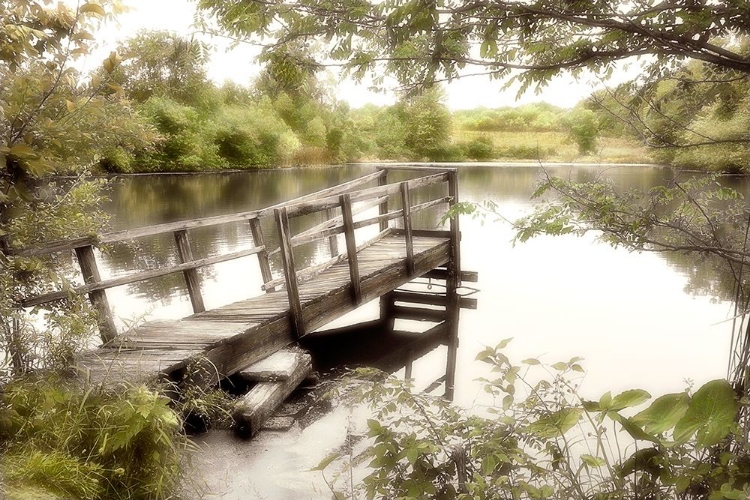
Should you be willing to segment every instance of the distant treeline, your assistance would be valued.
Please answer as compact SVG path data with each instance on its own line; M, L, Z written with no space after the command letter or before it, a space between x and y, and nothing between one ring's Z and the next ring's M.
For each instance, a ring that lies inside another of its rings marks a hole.
M118 85L109 86L131 102L135 112L123 119L140 123L120 124L120 130L132 130L101 159L100 168L109 172L154 172L260 168L274 166L329 164L368 160L403 160L454 161L504 159L560 159L560 150L566 149L565 160L600 153L601 145L619 141L635 145L650 141L640 129L631 125L634 120L664 134L652 158L658 161L683 166L726 170L745 158L746 145L737 145L731 154L719 160L710 148L693 148L686 152L677 151L664 141L678 142L680 132L674 123L667 123L644 104L637 110L613 96L600 93L570 110L543 103L493 109L482 108L449 112L442 91L436 87L415 96L405 96L392 106L366 106L355 110L335 97L335 88L320 83L302 49L297 53L268 55L263 72L245 87L231 82L218 87L207 78L205 67L209 52L203 44L164 32L143 32L125 43L120 52L124 60L116 70ZM682 109L697 122L697 129L737 130L748 119L729 115L715 104L700 106L684 91L664 82L661 96L666 105ZM512 134L538 134L523 141ZM640 149L635 160L649 161ZM745 97L741 109L748 108Z

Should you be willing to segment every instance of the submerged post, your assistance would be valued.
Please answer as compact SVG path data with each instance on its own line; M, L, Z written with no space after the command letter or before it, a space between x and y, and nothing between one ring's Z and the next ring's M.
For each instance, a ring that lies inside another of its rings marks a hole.
M290 309L291 321L292 328L297 338L301 338L305 334L304 325L298 287L294 261L293 248L291 244L291 235L289 225L289 219L286 207L275 209L275 214L280 242L281 256Z
M447 298L446 313L446 322L448 338L448 350L445 385L445 397L450 400L454 398L456 365L458 344L458 328L460 307L457 289L460 285L460 234L458 217L456 213L450 220L450 253L447 268L446 294ZM458 201L458 175L456 170L448 171L448 188L451 199L448 207L453 207Z

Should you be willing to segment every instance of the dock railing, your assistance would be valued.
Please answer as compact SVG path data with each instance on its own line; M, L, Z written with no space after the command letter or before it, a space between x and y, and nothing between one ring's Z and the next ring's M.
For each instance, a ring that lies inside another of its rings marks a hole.
M74 295L87 294L98 314L100 335L105 344L115 338L117 331L105 290L176 273L183 273L193 312L198 313L205 311L198 269L215 264L257 254L263 283L262 289L269 293L285 287L288 295L292 327L299 338L305 334L298 286L338 263L347 260L349 265L352 300L357 304L362 301L357 253L390 234L401 234L405 237L407 271L411 277L414 273L414 257L413 236L438 235L451 238L451 253L446 280L456 285L459 278L459 233L457 219L450 218L450 231L428 230L414 230L412 223L413 214L444 204L449 208L459 200L456 169L418 166L379 166L376 172L288 201L262 209L225 215L189 219L49 243L36 247L3 249L7 255L31 257L72 251L76 254L84 285L27 297L19 301L19 307L27 308L67 299ZM94 248L172 232L180 264L141 271L110 279L101 279ZM254 245L242 250L194 260L189 235L191 229L241 222L248 221ZM331 255L330 260L298 270L295 264L294 247L328 238ZM433 200L413 205L412 194L415 190L441 183L447 184L448 195ZM326 220L295 235L291 235L289 219L324 211ZM271 216L275 218L280 244L279 248L269 251L266 246L260 219ZM394 170L413 170L428 173L423 176L396 183L388 184L388 172ZM379 226L379 234L357 245L355 230L375 224ZM283 276L274 279L269 258L278 253L281 259ZM376 206L380 208L377 216L355 221L354 216ZM400 208L390 211L389 200L394 197L401 199ZM339 253L337 238L338 234L344 234L346 249ZM390 227L389 221L403 219L403 228ZM367 184L375 182L377 187L361 188Z

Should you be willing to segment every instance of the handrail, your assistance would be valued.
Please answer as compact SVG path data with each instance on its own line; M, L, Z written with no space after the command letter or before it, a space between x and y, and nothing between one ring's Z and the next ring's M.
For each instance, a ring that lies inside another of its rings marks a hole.
M6 255L29 257L61 252L91 245L107 244L133 240L144 237L201 227L206 227L244 221L271 215L276 208L286 207L312 200L322 196L326 197L340 194L350 189L377 179L385 175L384 170L376 172L344 183L261 209L230 214L189 219L122 230L105 232L97 236L86 236L49 242L41 246L1 249Z
M203 267L256 254L266 248L261 246L221 255L195 260L181 264L144 271L115 278L94 282L72 289L53 292L35 296L21 302L22 307L32 307L53 301L66 299L72 294L84 294L130 284L184 271Z
M299 216L331 208L339 207L340 201L337 197L332 196L309 202L297 203L288 207L287 209L289 217ZM400 192L400 184L385 184L387 185L355 191L350 193L352 202L361 201L377 197L394 195ZM417 178L406 181L410 190L435 184L448 181L449 173L445 172Z

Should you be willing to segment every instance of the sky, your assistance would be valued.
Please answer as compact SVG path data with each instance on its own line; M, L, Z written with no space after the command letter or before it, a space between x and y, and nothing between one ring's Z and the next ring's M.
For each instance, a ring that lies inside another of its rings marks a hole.
M569 76L558 77L540 94L529 91L518 99L514 89L502 90L502 82L491 81L486 77L472 77L462 78L445 85L448 107L453 110L486 107L516 106L527 103L545 101L558 106L570 108L590 94L595 87L602 87L601 83L590 77L584 77L578 81ZM196 4L188 0L122 0L131 11L119 16L116 24L109 23L100 32L101 48L90 59L91 64L96 64L122 41L142 30L166 30L185 35L195 33L192 27ZM207 69L209 77L219 85L228 79L240 84L248 84L259 71L259 66L253 63L257 48L246 45L229 50L229 41L221 39L211 39L197 33L215 48ZM369 90L367 85L345 80L339 82L337 96L355 108L371 103L379 105L393 104L397 96L391 91L375 93ZM612 85L624 81L635 72L631 68L631 72L619 72L608 84Z

